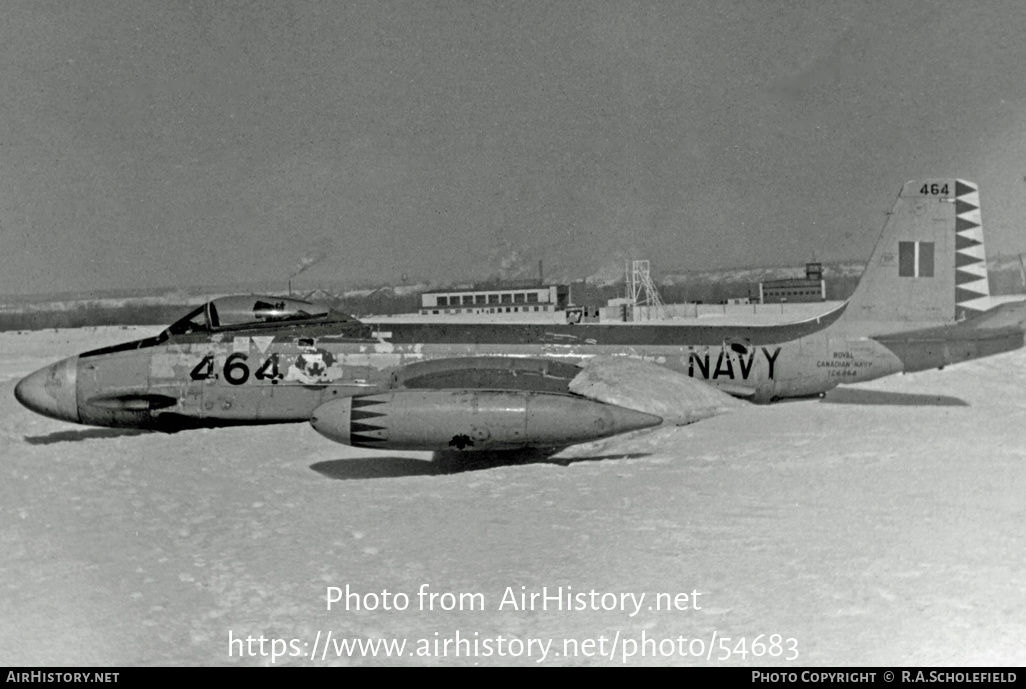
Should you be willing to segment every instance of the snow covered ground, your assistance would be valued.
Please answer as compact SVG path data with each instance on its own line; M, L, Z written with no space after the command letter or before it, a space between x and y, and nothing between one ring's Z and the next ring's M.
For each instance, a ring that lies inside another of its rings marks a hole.
M432 458L431 454L370 451L332 444L305 424L195 431L166 435L73 426L34 415L13 400L17 379L59 357L156 332L156 328L0 333L0 662L14 665L268 665L272 664L435 665L469 664L774 666L847 665L1021 665L1026 663L1026 354L1022 351L932 372L900 376L830 393L825 399L754 406L688 426L571 448L554 457ZM362 594L389 592L392 608L408 597L407 610L346 610L343 600L326 610L329 586ZM348 640L407 643L399 656L335 653ZM519 594L543 592L562 591L563 609L521 609ZM443 610L459 597L418 598L419 592L463 594L464 609Z

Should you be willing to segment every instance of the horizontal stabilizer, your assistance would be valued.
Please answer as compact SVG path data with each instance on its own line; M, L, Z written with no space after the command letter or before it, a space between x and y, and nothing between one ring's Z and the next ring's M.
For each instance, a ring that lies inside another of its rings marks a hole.
M570 392L595 400L659 416L669 425L685 425L746 406L743 402L705 383L655 364L625 357L601 356L590 359L570 384Z
M1004 302L973 318L967 320L966 325L970 326L975 330L995 330L1009 328L1026 328L1026 296L1018 300Z
M981 314L952 325L917 330L896 332L871 338L889 349L900 359L904 372L913 372L935 368L1014 350L1023 347L1026 327L1026 300L1001 304Z

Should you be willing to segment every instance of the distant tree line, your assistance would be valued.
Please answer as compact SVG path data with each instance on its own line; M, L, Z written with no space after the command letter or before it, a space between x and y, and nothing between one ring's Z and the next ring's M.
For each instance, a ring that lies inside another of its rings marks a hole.
M183 304L128 304L116 306L102 305L86 302L71 308L49 309L38 308L29 310L0 312L0 332L23 330L38 330L54 328L71 328L130 325L152 326L167 325L184 316L191 307Z
M86 302L67 308L46 308L39 306L26 310L0 312L0 332L31 330L109 326L155 326L170 325L200 304L143 304L130 302L116 306ZM314 302L358 318L373 315L387 315L419 312L421 302L419 293L396 294L387 288L364 295L349 295L342 297L321 296L312 298ZM720 303L732 298L757 296L758 288L745 283L697 282L659 287L662 300L667 303L699 302L708 303ZM582 281L571 284L570 297L575 305L603 306L611 299L625 297L624 284L598 285ZM849 294L837 289L838 296L831 296L832 283L828 280L828 299L844 299ZM852 290L858 278L840 278L838 282L850 282Z
M93 302L83 302L70 308L53 307L49 309L39 304L20 310L0 311L0 333L8 331L131 325L142 326L158 326L171 324L198 306L200 302L163 304L134 303L130 300L123 305L116 306ZM382 288L366 294L333 296L325 293L310 300L355 317L419 312L421 302L419 292L396 294L392 289ZM696 280L657 287L664 303L722 303L732 299L758 296L758 284L726 280ZM581 281L570 283L570 300L574 305L603 306L611 299L625 297L624 283L599 285ZM1020 294L1026 291L1018 263L990 271L991 294ZM831 301L849 299L859 281L859 275L835 275L826 278L826 298Z
M372 315L383 315L405 313L414 313L419 311L421 301L419 293L396 294L390 290L377 290L368 295L348 296L328 302L321 302L340 312L345 313L358 317Z

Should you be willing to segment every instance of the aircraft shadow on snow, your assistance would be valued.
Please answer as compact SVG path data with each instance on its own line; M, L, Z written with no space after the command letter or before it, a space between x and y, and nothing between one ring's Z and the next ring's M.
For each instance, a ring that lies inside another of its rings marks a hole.
M39 436L24 436L25 441L30 445L47 445L65 442L76 442L93 439L106 439L142 435L150 433L150 431L137 429L109 428L90 428L79 430L58 431Z
M331 460L312 464L310 468L328 478L339 480L352 480L425 476L440 476L512 466L543 464L565 466L581 462L644 457L649 453L617 454L562 459L553 457L559 450L540 450L536 449L469 453L450 451L435 452L431 461L420 460L396 456Z
M969 403L959 398L943 395L891 392L839 387L826 393L821 402L828 404L842 404L874 406L879 405L910 406L970 406Z

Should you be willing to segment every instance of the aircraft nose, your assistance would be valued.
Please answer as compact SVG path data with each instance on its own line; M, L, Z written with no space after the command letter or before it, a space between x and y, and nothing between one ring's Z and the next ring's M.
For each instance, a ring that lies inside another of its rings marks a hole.
M80 419L78 411L76 390L77 376L77 357L71 357L34 372L21 380L15 388L15 397L22 405L35 412L55 419L79 423Z

